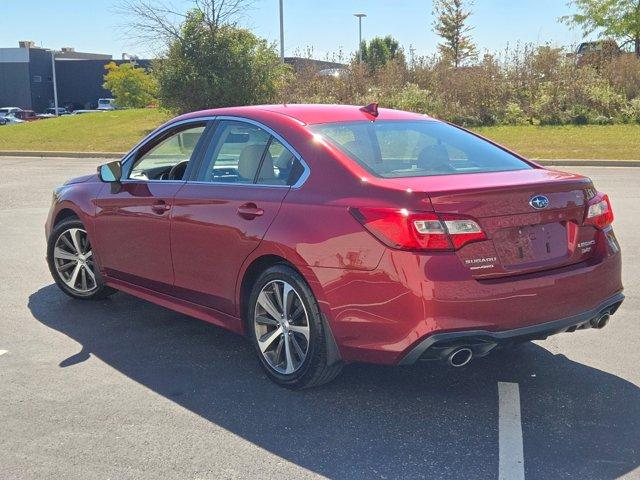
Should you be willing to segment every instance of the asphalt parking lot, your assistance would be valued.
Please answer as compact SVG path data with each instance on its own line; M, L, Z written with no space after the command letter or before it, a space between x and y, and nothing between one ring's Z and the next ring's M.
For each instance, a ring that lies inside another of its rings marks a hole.
M318 389L295 393L275 386L263 375L249 346L241 337L121 293L101 302L78 302L65 297L53 284L46 266L43 226L53 187L69 177L93 171L99 160L0 158L0 246L0 479L255 478L293 477L368 478L521 478L522 465L517 462L519 440L523 445L524 475L527 479L587 479L640 478L640 297L640 215L640 168L570 168L593 178L598 188L610 194L616 215L615 229L623 249L626 301L607 328L562 335L472 362L460 370L433 364L396 368L351 364L335 382ZM520 400L503 398L504 390L519 392Z

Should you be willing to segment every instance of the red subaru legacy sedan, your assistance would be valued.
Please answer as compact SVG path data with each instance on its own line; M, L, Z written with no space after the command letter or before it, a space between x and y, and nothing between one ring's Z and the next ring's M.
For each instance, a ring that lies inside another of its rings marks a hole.
M120 290L248 336L266 373L278 383L296 389L321 384L334 378L346 362L404 365L421 360L440 360L459 367L502 346L592 327L602 328L623 301L620 248L612 229L613 214L609 198L583 176L546 169L464 129L418 114L377 108L374 104L368 106L282 105L215 109L180 116L155 130L120 161L101 166L97 174L77 178L56 189L46 228L49 269L62 291L77 299L100 299Z

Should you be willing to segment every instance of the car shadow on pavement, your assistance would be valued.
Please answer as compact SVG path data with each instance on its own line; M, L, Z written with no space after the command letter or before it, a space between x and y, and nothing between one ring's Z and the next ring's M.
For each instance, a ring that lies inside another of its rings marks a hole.
M640 390L631 383L613 375L569 360L534 344L496 353L459 370L432 363L398 368L364 365L348 365L339 378L324 387L295 393L272 384L262 372L248 342L237 335L124 294L93 303L68 299L52 284L30 295L28 306L37 321L81 343L82 350L68 359L60 358L60 368L82 368L82 362L94 355L126 376L183 407L274 454L307 469L332 478L426 477L443 478L496 478L498 470L498 381L520 384L526 473L529 478L616 478L640 466Z

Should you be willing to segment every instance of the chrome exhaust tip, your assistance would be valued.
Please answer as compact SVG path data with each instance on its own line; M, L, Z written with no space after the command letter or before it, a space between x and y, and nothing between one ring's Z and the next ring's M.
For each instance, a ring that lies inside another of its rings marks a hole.
M473 352L470 348L466 347L462 347L455 350L448 356L447 361L450 366L455 367L462 367L468 364L472 360L473 356Z
M608 323L610 319L610 314L609 312L605 312L600 315L594 319L593 319L591 323L593 328L600 329L604 328Z

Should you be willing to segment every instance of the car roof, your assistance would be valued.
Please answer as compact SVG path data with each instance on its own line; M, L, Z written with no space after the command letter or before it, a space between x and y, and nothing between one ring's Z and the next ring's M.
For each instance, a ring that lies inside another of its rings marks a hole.
M303 124L310 124L372 120L371 115L363 111L362 106L317 104L275 104L273 105L266 105L235 107L230 107L198 111L183 115L178 119L194 118L206 116L233 115L250 118L259 113L269 112L290 117ZM430 119L426 115L384 108L379 108L377 120L421 120Z

